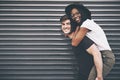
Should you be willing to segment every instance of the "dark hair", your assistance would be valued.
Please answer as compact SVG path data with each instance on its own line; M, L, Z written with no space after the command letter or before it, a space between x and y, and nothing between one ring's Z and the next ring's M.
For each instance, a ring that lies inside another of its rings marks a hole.
M62 15L64 16L61 16L60 21L62 23L64 21L69 19L70 18L66 15Z
M86 7L81 4L75 3L74 3L69 5L65 8L65 12L67 16L71 19L71 21L77 24L76 22L72 20L71 16L71 12L73 8L76 8L79 12L81 15L81 22L79 24L80 27L82 23L87 19L91 19L91 13Z
M63 15L62 17L61 15L60 21L61 23L66 20L70 20L71 28L71 29L70 33L74 31L75 31L75 30L77 26L75 23L71 22L71 20L67 15Z

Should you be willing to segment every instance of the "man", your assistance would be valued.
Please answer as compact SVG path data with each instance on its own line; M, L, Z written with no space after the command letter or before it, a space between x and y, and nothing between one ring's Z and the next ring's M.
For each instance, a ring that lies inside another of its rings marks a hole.
M91 61L90 56L87 55L89 54L93 56L95 67L96 65L97 72L100 76L101 79L98 80L102 80L102 61L101 54L96 46L89 38L85 37L84 38L79 45L75 46L76 47L72 46L73 48L73 52L75 53L78 60L80 66L78 67L80 67L79 74L83 76L82 79L81 78L80 76L79 80L87 80L89 80L84 78L88 78L89 73L91 69L91 68L93 65L89 63L93 63L89 61ZM65 15L61 17L60 21L62 26L62 30L66 36L68 36L72 41L72 39L74 35L79 29L75 29L77 30L75 32L71 32L71 23L69 18L67 18L69 17ZM86 66L87 64L87 68ZM82 75L86 75L84 76ZM97 80L97 78L95 79Z

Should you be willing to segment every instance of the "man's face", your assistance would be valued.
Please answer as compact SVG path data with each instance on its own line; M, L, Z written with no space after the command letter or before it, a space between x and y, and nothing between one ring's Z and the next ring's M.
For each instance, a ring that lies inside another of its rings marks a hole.
M68 19L66 20L61 23L62 29L62 30L65 34L69 34L71 30L71 27L70 20Z
M75 8L74 7L71 11L71 15L72 19L78 23L81 21L81 15L77 9Z

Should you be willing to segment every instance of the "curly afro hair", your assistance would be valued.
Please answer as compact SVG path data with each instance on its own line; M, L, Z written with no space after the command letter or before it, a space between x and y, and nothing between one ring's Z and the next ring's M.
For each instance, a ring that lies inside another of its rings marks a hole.
M66 15L70 18L72 22L74 22L71 17L71 12L73 8L76 8L79 12L81 15L81 23L80 21L79 26L87 19L91 19L91 13L86 7L81 4L75 3L68 5L65 9L65 11Z

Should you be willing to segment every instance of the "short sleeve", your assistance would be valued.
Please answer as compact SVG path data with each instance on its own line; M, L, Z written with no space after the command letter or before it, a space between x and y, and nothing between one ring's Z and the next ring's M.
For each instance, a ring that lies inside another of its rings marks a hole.
M85 50L89 48L93 43L94 45L94 42L92 40L85 36L81 42L81 44Z
M84 21L80 27L83 27L88 29L92 31L93 30L93 26L94 24L92 20L88 19Z

